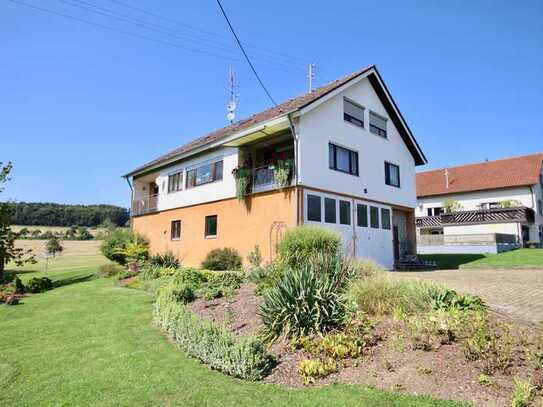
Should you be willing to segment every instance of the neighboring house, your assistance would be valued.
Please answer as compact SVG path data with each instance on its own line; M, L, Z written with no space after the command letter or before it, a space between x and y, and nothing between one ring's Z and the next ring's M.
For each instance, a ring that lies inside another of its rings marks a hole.
M277 243L287 229L302 224L319 225L340 232L345 254L371 258L391 269L395 258L416 252L414 209L416 205L415 166L426 163L426 159L374 65L369 66L343 78L197 139L142 166L125 175L133 184L132 209L132 228L149 239L152 252L173 251L187 265L198 265L210 250L221 247L234 247L245 257L258 245L266 262L274 258Z
M422 172L417 174L417 187L418 205L416 210L418 246L419 253L454 252L469 252L473 253L496 252L527 245L543 245L543 174L542 169L543 153L484 162L456 167ZM451 213L444 213L447 201L460 205Z

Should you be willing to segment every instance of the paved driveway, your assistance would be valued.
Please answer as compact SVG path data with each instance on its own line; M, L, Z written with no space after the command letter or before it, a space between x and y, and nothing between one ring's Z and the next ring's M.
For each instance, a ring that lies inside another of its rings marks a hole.
M543 328L543 270L486 270L445 270L426 272L409 272L393 273L400 278L413 278L445 285L458 291L478 295L485 300L493 310L521 322L535 324Z

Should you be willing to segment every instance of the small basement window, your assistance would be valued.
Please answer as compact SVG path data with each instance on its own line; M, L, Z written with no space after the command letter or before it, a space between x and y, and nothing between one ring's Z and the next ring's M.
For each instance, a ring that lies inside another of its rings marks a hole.
M325 198L324 205L325 203L325 222L328 223L336 223L336 200L331 198Z
M364 112L365 108L346 98L344 98L344 120L349 122L355 125L364 128Z
M370 222L371 228L379 229L379 208L377 207L371 206L370 209Z
M369 128L372 133L382 136L386 138L387 136L387 119L371 111L369 113Z
M205 237L208 238L213 238L217 236L217 215L211 215L205 217Z
M351 217L350 202L341 200L339 202L340 220L340 224L346 225L350 225L351 223Z
M308 221L321 222L321 197L319 196L307 194L307 217Z
M179 240L181 236L181 221L179 220L175 220L171 222L171 240Z

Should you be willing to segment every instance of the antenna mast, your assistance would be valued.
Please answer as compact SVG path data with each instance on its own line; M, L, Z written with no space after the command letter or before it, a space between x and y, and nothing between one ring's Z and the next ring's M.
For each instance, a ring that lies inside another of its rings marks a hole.
M315 76L315 65L314 63L310 63L308 66L308 70L309 88L309 92L312 92L312 82Z
M237 106L236 100L237 96L235 90L235 77L234 72L232 68L230 68L229 75L229 100L226 107L227 109L227 117L228 121L232 124L235 120L235 113Z

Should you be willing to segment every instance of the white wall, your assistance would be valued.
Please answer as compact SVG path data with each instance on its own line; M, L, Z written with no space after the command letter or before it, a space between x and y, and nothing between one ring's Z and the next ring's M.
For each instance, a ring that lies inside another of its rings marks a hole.
M142 181L150 182L153 178L159 187L158 210L164 210L208 202L235 197L236 191L235 180L232 174L232 170L238 165L238 152L237 148L233 148L225 147L187 160L175 165L163 169L157 174L144 176L140 179L136 179L134 183L135 197L147 196L146 191L142 191ZM207 162L217 160L222 158L223 162L223 178L222 180L185 189L186 183L186 170ZM183 189L179 191L168 193L168 176L183 170Z
M443 235L462 235L466 234L470 235L477 234L489 234L494 233L511 234L521 236L519 225L518 223L497 223L493 224L484 224L462 225L456 225L450 226L448 225L443 228Z
M368 79L364 79L324 103L302 115L298 124L298 129L300 140L300 177L303 185L344 193L391 204L414 208L416 204L415 169L414 159L389 117ZM329 169L328 146L329 142L357 151L359 155L359 177ZM343 96L345 96L365 107L365 129L344 121L343 116ZM389 119L387 123L388 138L384 138L369 131L369 109ZM400 166L401 188L386 185L384 165L385 160Z
M350 256L354 255L359 258L369 258L380 264L386 269L392 269L394 264L393 240L392 231L392 209L390 206L377 204L367 201L359 200L337 195L308 190L304 190L304 224L316 225L334 230L341 236L342 244L342 248L345 255ZM321 222L311 221L308 220L308 211L307 196L312 195L321 197ZM324 197L336 199L336 224L326 223L325 220ZM340 224L339 202L341 200L350 202L351 214L351 223L348 225ZM361 227L357 226L357 213L356 206L358 203L367 205L368 227ZM370 222L370 207L373 206L379 208L379 228L372 228ZM382 225L381 208L390 209L391 229L383 229Z

